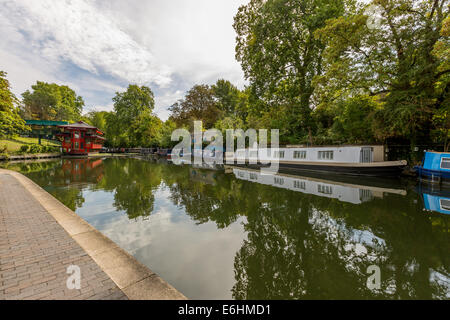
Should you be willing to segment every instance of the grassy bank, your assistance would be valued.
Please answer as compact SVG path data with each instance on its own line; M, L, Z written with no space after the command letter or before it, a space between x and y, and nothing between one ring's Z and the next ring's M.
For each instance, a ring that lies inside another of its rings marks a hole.
M24 146L27 146L28 151L32 146L37 146L32 148L36 149L35 150L48 148L49 147L58 148L61 146L58 142L51 140L41 139L41 145L39 146L39 138L16 137L6 139L0 139L0 153L6 153L12 155L21 153L21 149L23 150Z

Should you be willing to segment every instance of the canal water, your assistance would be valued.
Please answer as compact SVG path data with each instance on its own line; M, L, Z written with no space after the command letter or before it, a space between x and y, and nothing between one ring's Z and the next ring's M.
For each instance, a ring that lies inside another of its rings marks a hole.
M241 168L197 168L189 165L177 166L162 160L145 160L131 158L61 159L50 161L3 164L7 168L22 172L135 257L191 299L450 299L450 194L419 185L414 180L385 180L306 175L279 174L274 176L260 175L258 171Z

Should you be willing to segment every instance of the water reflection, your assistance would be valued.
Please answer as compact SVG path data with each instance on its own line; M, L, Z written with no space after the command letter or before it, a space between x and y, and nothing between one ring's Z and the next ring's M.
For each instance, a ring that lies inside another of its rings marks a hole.
M356 180L337 181L307 176L300 177L287 175L261 176L256 170L238 169L213 170L185 165L176 166L163 161L146 161L128 158L109 158L79 161L68 160L23 164L10 164L10 168L23 172L153 270L158 273L190 298L281 299L397 298L408 299L449 298L450 273L449 215L424 213L425 197L434 194L417 193L406 186L393 182L364 181ZM382 282L380 290L369 290L366 285L368 265L380 266Z
M357 204L373 200L375 198L383 198L383 193L390 193L406 195L406 190L402 189L395 189L387 187L361 186L363 185L342 182L338 182L306 176L295 176L284 174L261 174L259 170L233 168L232 171L236 178L275 187L328 198L333 198L345 202Z
M418 193L422 195L424 205L424 209L431 212L437 212L443 214L450 214L450 189L442 189L438 187L431 185L423 184L421 183L417 188Z

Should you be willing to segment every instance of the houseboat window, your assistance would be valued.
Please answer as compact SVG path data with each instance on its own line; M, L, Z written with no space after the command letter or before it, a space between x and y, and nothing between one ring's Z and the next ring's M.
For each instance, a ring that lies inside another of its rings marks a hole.
M281 159L284 158L285 152L283 151L276 151L275 154L275 158Z
M75 131L74 133L74 137L75 139L79 139L80 135L78 131Z
M450 200L444 199L440 199L440 205L442 210L445 210L450 211Z
M294 158L297 159L305 159L306 157L306 151L294 151Z
M275 177L274 179L274 183L278 185L283 185L284 183L284 179L282 178Z
M294 188L300 189L304 189L302 190L306 189L306 185L305 181L294 180Z
M334 152L332 151L318 151L318 159L323 160L333 160L334 156Z
M331 186L321 185L319 183L318 187L318 191L319 193L328 194L332 194L332 188Z
M76 142L74 144L74 149L77 149L75 150L79 149L79 144L80 143Z
M240 171L238 172L238 176L244 178L245 177L245 173Z
M442 158L441 161L441 168L448 169L450 169L450 158Z
M253 180L257 180L258 179L258 175L254 173L250 173L250 179Z
M70 137L66 137L65 140L66 143L70 143L71 140Z

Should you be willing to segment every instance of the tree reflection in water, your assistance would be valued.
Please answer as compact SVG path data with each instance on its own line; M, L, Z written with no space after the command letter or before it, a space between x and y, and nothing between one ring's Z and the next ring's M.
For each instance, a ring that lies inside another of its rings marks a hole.
M23 172L73 210L83 205L82 190L114 192L114 207L119 211L124 211L130 219L149 216L154 212L155 192L159 190L168 190L170 200L198 224L214 222L220 230L226 228L240 217L245 217L244 227L247 237L234 259L235 283L231 292L235 299L372 299L376 298L413 299L448 298L450 286L440 285L439 278L449 282L449 254L450 250L449 227L449 216L425 213L418 194L409 189L407 195L387 194L360 204L356 204L237 179L231 174L216 171L128 158L110 158L103 160L76 159L12 165L8 167ZM381 268L381 289L373 291L367 288L367 267L375 264Z

